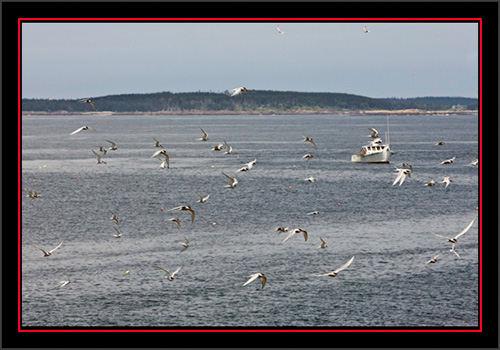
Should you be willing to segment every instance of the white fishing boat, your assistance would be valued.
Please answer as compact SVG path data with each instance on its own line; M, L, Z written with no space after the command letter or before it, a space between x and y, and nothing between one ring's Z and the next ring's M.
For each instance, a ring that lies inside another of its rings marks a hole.
M389 133L389 118L388 120L387 131L386 135L387 143L383 143L381 138L378 137L378 133L375 129L369 128L372 132L371 136L374 140L367 145L363 146L359 152L351 156L351 162L360 163L389 163L391 158L394 153L390 148Z
M366 145L361 148L360 152L351 156L351 162L360 163L389 163L390 159L394 153L390 148L389 144L375 144L371 143L373 144Z

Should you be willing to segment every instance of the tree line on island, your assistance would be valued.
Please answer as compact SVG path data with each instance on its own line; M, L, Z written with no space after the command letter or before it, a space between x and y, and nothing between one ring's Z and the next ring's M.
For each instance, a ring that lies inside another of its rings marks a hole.
M271 112L284 112L324 110L339 111L370 110L395 110L410 109L433 110L440 111L454 108L468 110L476 110L478 103L477 98L453 97L388 98L371 98L357 95L342 93L330 93L258 90L248 90L248 92L231 98L227 92L222 93L212 92L185 92L179 93L167 92L111 95L99 97L84 97L92 100L95 105L95 111L128 112L142 112L146 113L163 112L203 111L254 112L264 113ZM81 99L27 99L22 99L22 111L57 112L85 112L92 111L92 106L87 103L82 103Z

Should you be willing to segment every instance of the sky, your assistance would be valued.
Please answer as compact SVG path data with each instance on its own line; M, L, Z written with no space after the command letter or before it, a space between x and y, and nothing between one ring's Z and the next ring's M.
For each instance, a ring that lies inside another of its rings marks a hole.
M231 23L212 22L204 23L112 23L108 22L68 23L23 23L21 28L22 42L22 98L75 99L134 93L211 91L220 92L242 86L257 90L348 93L376 98L389 97L457 96L466 97L478 97L478 64L479 56L477 23L437 23L415 22L398 23L378 22L324 23L275 21L277 22ZM277 32L277 24L285 34ZM370 33L363 33L365 24Z

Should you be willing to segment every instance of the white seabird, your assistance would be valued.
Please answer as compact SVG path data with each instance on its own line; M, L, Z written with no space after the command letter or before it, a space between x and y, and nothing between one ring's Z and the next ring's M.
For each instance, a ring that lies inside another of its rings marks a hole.
M323 249L329 247L325 244L327 243L320 237L321 243L319 247L318 245L318 249Z
M26 197L28 197L32 199L33 201L36 198L40 198L40 196L36 191L32 190L23 190L21 191L26 192L28 193Z
M453 160L454 161L456 157L452 157L452 158L445 160L440 163L440 165L447 164L453 164Z
M396 169L394 170L398 171L398 175L392 184L393 187L399 180L399 186L401 186L407 176L411 178L411 171L407 169Z
M316 146L314 141L313 138L307 136L303 136L304 140L303 138L303 142L310 142L317 151L317 146Z
M44 253L43 257L47 257L51 256L53 252L61 246L63 242L60 242L56 247L49 251L47 251L43 249L36 246L33 246L38 249Z
M241 285L244 286L250 283L256 279L259 278L261 279L262 286L262 290L263 289L267 281L267 277L265 274L261 273L254 273L256 274L251 274L249 279L244 283Z
M449 242L453 244L457 243L459 237L466 233L471 227L474 224L475 220L476 219L472 219L472 220L468 225L468 226L461 231L456 235L452 237L449 237L434 233L433 234L437 236L445 239ZM454 245L452 248L454 249Z
M316 179L312 177L311 177L304 179L305 181L312 182L312 183L316 182Z
M83 103L87 103L91 104L92 108L92 110L95 110L95 102L94 104L93 100L89 99L84 99L77 101Z
M155 141L154 147L160 148L164 148L157 139L153 137L154 143Z
M91 130L95 132L97 131L93 128L89 126L83 126L74 131L69 134L69 135L73 135L82 131L87 130Z
M378 138L378 131L376 129L372 128L368 128L372 133L369 135L367 136L375 139Z
M180 243L183 247L183 249L179 252L181 253L188 249L189 247L189 241L185 236L185 240L184 242L180 242Z
M113 236L116 238L121 238L122 234L117 228L113 226L113 227L116 232Z
M166 272L165 278L166 278L170 281L174 281L175 278L174 277L175 274L178 273L181 268L182 267L178 267L175 271L171 273L167 270L161 267L157 266L153 266L151 267L156 268L162 270Z
M278 232L278 235L282 234L280 233L288 232L288 229L290 228L286 227L278 227L274 230Z
M233 150L231 146L225 141L224 142L224 143L226 147L226 151L223 153L228 154L233 154Z
M106 140L106 142L110 143L111 145L109 148L109 150L117 150L118 148L116 147L116 143L110 140Z
M203 136L197 140L201 141L207 141L209 140L208 135L202 128L200 128L203 133Z
M433 180L431 180L427 183L423 185L426 186L430 187L435 186L435 181Z
M101 160L101 156L92 149L92 151L96 157L97 158L96 163L97 164L107 164L107 162Z
M305 241L307 241L308 237L308 232L305 230L298 228L296 228L288 234L288 236L280 243L282 244L288 240L290 238L297 233L302 233L304 237Z
M478 162L479 162L477 158L472 155L469 154L469 158L470 156L472 160L470 164L469 162L469 165L474 166L478 166Z
M445 187L446 189L450 183L454 181L452 180L451 180L449 176L445 176L447 177L444 177L442 181L441 182L441 183L445 183L446 184Z
M200 203L204 203L209 199L210 195L209 193L208 195L204 197L197 193L197 194L199 198L198 202Z
M435 256L426 262L426 264L436 263L438 262L437 258L439 255L439 254Z
M354 256L353 256L343 265L335 270L331 272L323 274L313 275L318 277L322 276L337 277L339 272L345 269L353 262L354 258Z
M110 219L111 221L112 219L115 223L116 224L118 225L119 224L119 220L117 216L113 213L112 214L112 215Z
M255 158L253 161L246 163L245 163L243 167L237 170L237 172L248 171L252 169L255 165L257 160Z
M179 219L175 218L171 218L167 220L174 222L175 224L176 222L176 224L179 230L181 226L180 221Z
M64 287L71 283L69 280L64 280L66 281L62 281L58 282L61 283L59 287L60 288Z
M167 210L168 211L176 210L181 211L189 211L191 213L192 221L193 222L194 222L195 216L195 211L189 206L180 206Z
M279 33L280 34L285 35L286 33L286 32L281 30L278 24L277 26L277 30Z
M230 96L231 97L238 95L242 93L246 93L249 91L244 87L237 87L239 88L232 89L231 92L232 92Z
M237 179L232 177L228 175L223 172L222 174L228 178L229 182L225 187L230 188L236 188L237 186L238 180Z
M165 164L166 162L167 166L166 168L169 169L169 156L166 150L164 149L163 149L156 151L151 157L151 158L156 157L162 155L164 158L164 160L160 166L160 168L165 168Z
M306 154L300 159L307 159L307 163L308 162L315 156L312 154Z
M365 34L370 32L371 31L367 29L366 24L363 28L363 30Z

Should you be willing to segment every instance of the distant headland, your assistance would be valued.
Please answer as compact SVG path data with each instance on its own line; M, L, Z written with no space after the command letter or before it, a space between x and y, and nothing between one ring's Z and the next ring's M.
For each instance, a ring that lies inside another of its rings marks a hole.
M190 92L180 93L164 92L140 94L125 94L96 97L84 97L92 100L95 107L88 103L81 103L82 99L22 99L22 113L26 115L33 114L56 115L78 114L93 115L152 115L156 114L187 115L212 115L245 114L256 115L319 114L368 115L426 115L471 114L477 113L478 99L465 97L426 97L404 98L373 98L351 94L339 93L299 92L291 91L248 90L248 93L232 97L226 92L221 93L211 92Z

